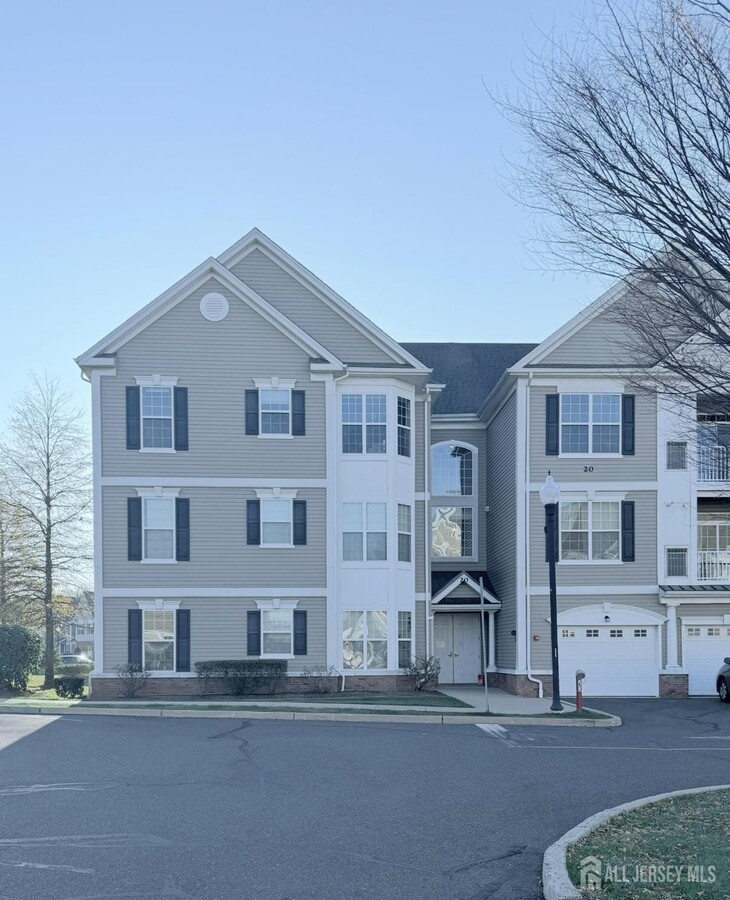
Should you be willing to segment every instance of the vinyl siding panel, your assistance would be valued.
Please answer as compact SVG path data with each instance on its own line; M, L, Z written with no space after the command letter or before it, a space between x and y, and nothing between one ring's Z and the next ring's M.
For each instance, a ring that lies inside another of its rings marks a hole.
M530 621L532 665L537 670L550 670L551 662L550 624L547 620L549 616L549 596L531 596L531 617ZM577 607L596 605L600 606L605 602L617 605L637 607L666 617L666 609L658 601L657 596L645 595L601 595L581 597L579 596L561 597L558 588L558 613ZM561 686L566 696L574 689L574 672L565 672L561 671ZM538 641L533 640L535 635L539 637ZM661 631L666 631L662 625Z
M422 601L416 601L415 606L415 628L414 639L415 655L424 655L426 651L426 603Z
M231 271L265 299L343 361L349 363L377 363L392 364L394 360L339 314L258 249L254 250L232 267Z
M254 598L186 598L180 602L180 609L189 609L191 614L191 661L193 668L196 661L245 658L247 651L247 611L258 609ZM110 672L127 662L127 609L137 609L137 601L123 598L106 598L104 602L104 651L105 671ZM288 662L290 670L296 671L306 666L326 665L326 600L322 598L303 598L298 601L297 609L307 611L307 655L298 656ZM261 599L266 599L267 595L263 593Z
M441 571L461 571L465 569L477 569L486 567L486 517L485 508L487 501L486 468L485 464L486 446L486 429L459 429L457 424L453 430L446 431L440 430L431 432L431 445L450 440L475 446L478 450L476 466L474 473L477 478L477 500L475 515L478 524L477 541L477 555L476 559L451 561L442 557L432 558L432 568ZM439 505L438 499L432 498L432 507ZM449 505L446 499L443 505Z
M307 489L298 491L297 499L307 501L307 545L283 549L271 549L246 545L246 500L256 498L254 490L234 488L189 488L180 492L180 496L190 498L191 561L174 564L139 563L127 561L127 532L126 497L135 495L135 490L121 487L104 487L103 492L104 516L103 552L104 588L148 587L255 588L260 586L321 588L326 585L325 508L325 489Z
M324 383L310 381L310 356L276 328L212 279L117 351L116 375L101 378L102 475L109 476L143 475L233 477L296 475L305 478L325 477L325 414ZM179 384L188 388L189 416L189 450L176 453L148 453L126 449L125 387L134 384L134 377L154 374L179 378ZM288 439L245 436L244 391L255 387L253 379L273 376L296 380L296 388L306 391L306 435ZM226 319L217 323L205 321L199 311L200 298L210 290L225 294L231 309Z
M588 454L578 457L547 456L545 452L545 442L546 395L557 392L557 388L540 386L531 388L530 401L530 481L542 483L549 469L557 482L585 482L587 489L595 481L655 481L657 477L657 421L655 396L647 393L637 393L635 404L635 455L605 458ZM584 472L585 466L593 466L593 472Z
M422 594L426 589L426 568L424 532L425 524L425 502L416 500L414 512L415 519L414 526L415 552L414 551L415 569L415 591Z
M594 366L601 365L606 367L630 364L636 360L635 350L631 349L632 339L630 331L616 320L611 309L594 318L540 361L540 365L555 365L560 364Z
M496 645L498 667L514 668L516 661L516 641L511 632L516 629L517 569L516 549L517 544L516 419L516 393L512 393L486 431L486 475L487 489L486 502L489 507L489 512L486 517L486 553L487 569L498 596L502 603L502 608L496 617L497 640Z
M626 500L635 502L635 562L615 563L557 563L557 589L559 595L561 586L579 587L584 586L657 585L657 503L655 491L627 492ZM545 514L537 492L532 492L530 496L530 524L531 580L534 587L548 585L548 566L545 560L545 536L544 532ZM600 493L595 498L600 500Z
M415 454L415 491L420 492L425 491L425 466L427 461L424 444L424 427L425 403L421 401L416 401L414 407L413 427L414 431L412 443Z

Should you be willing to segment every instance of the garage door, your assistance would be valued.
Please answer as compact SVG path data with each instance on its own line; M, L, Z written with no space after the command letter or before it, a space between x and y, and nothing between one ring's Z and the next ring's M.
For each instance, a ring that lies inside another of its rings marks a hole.
M562 693L567 696L572 693L576 669L585 671L584 696L657 696L659 664L658 655L657 626L647 625L641 627L612 625L593 627L559 627L559 655Z
M685 626L683 638L683 665L689 675L689 695L707 695L716 693L716 675L726 656L730 656L730 627L723 625L703 626Z

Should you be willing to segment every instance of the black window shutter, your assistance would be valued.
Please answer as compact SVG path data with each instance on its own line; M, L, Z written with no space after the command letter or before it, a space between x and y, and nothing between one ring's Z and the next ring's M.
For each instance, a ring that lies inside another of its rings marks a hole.
M128 555L128 560L133 561L142 561L142 497L127 497Z
M258 390L245 390L245 433L248 435L259 435L259 394Z
M635 505L633 501L625 501L621 503L621 521L622 561L635 561Z
M295 436L301 436L305 435L305 392L301 390L292 390L292 434Z
M307 541L307 522L306 501L293 500L293 541L294 545L306 545Z
M261 637L260 633L261 627L261 613L257 610L250 610L247 614L247 656L259 656L261 652Z
M307 611L295 610L293 614L293 624L294 628L293 637L293 651L294 655L307 655Z
M138 450L141 448L140 437L141 430L140 413L140 388L137 386L126 386L126 448L132 450Z
M635 395L625 394L622 397L622 455L635 455Z
M174 442L175 450L180 451L186 451L189 449L188 436L188 391L187 387L174 387Z
M559 394L547 394L546 399L546 455L559 455Z
M128 664L136 666L142 667L142 618L143 614L142 610L136 609L130 609L128 612Z
M178 609L176 612L176 671L187 672L191 671L190 648L190 610L186 609Z
M190 561L190 501L186 498L176 498L175 508L176 522L176 559L179 561Z
M247 544L252 545L260 545L260 501L257 499L247 500Z

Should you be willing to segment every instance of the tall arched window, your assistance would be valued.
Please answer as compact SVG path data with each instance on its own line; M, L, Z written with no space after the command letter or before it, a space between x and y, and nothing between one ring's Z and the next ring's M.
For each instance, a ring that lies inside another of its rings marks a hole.
M470 445L452 441L434 445L431 452L432 484L432 558L470 559L476 557L477 491L477 449Z

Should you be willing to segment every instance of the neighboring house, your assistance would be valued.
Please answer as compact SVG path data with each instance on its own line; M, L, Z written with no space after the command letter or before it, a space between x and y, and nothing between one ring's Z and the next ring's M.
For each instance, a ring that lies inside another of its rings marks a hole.
M551 688L547 572L539 487L550 469L561 487L558 581L562 688L568 694L577 668L586 670L586 694L660 695L713 692L712 675L730 649L730 513L722 494L730 484L724 411L698 405L698 437L669 405L630 387L632 369L610 306L623 292L615 288L541 344L397 344L257 229L216 259L209 259L76 360L92 385L94 460L96 669L91 680L95 697L115 695L115 667L132 661L153 671L147 692L181 693L198 660L285 656L291 676L316 666L335 667L350 688L393 688L413 654L433 653L441 659L443 683L476 682L482 668L479 601L484 590L489 683L526 695Z
M62 655L70 655L81 654L93 659L94 653L94 620L85 616L78 616L69 622L56 626L56 651Z

